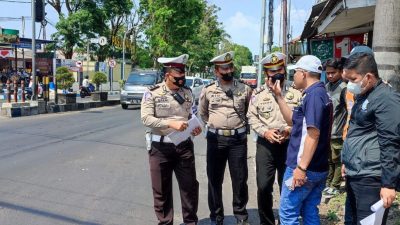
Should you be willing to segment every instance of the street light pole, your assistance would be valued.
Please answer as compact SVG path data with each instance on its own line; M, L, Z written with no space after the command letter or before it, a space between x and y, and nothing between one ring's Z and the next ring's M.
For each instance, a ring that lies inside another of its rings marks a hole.
M126 43L125 45L127 33L129 32L129 28L124 34L123 41L123 59L122 64L121 68L122 66L121 80L124 80L125 78L125 55Z
M35 66L36 60L36 45L35 34L36 36L35 27L35 22L36 14L35 10L36 4L36 0L32 0L31 2L32 10L31 8L32 20L32 62L32 85L32 100L36 100L36 64Z
M266 0L262 0L262 11L261 15L262 15L261 19L260 36L260 47L259 51L258 68L258 78L257 87L261 87L262 71L263 73L261 61L263 57L264 47L264 43L265 27L266 9Z
M90 40L88 37L87 43L88 41L87 46L87 76L89 76L89 70L90 56Z

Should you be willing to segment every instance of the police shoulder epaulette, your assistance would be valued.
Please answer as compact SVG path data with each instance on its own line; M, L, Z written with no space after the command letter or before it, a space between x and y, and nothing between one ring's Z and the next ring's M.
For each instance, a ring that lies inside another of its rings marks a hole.
M255 89L254 90L254 94L256 95L260 93L265 90L264 86L260 86L262 87L259 87Z
M183 85L183 88L189 90L191 93L192 91L193 90L189 87L185 85L184 87Z
M157 85L152 85L147 88L151 91L152 91L157 89L161 86Z
M236 81L240 82L238 83L242 83L250 87L251 86L247 83L240 79Z
M207 88L215 84L215 82L213 80L211 83L205 86Z

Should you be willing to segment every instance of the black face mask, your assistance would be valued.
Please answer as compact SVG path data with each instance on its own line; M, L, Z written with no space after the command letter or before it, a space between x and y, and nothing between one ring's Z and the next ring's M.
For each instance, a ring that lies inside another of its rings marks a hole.
M285 74L283 74L277 73L279 74L275 74L275 75L270 77L271 79L271 81L274 85L276 81L279 80L282 85L282 81L283 82L285 78Z
M183 77L173 77L175 81L174 80L173 84L179 87L183 87L185 84L186 80L185 76L181 76ZM183 81L181 84L180 81Z
M227 81L231 81L233 78L233 72L229 72L231 73L221 74L222 76L222 80Z

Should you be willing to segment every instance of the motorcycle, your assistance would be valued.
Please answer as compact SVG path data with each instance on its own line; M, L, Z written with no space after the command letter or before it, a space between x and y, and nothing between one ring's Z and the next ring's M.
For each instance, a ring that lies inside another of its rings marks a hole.
M90 83L88 87L80 86L80 96L81 98L85 98L87 96L91 96L91 92L95 91L94 90L94 86L91 84Z

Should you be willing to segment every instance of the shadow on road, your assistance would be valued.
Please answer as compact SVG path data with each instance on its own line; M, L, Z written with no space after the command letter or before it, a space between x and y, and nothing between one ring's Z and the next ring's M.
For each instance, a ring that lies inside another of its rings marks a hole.
M58 214L38 209L31 208L1 201L0 202L0 207L8 208L14 210L21 211L27 213L34 214L34 215L46 217L58 220L64 221L70 223L84 225L100 225L102 224L92 222L84 221L77 219Z
M140 106L130 106L126 109L124 110L140 110Z
M103 111L83 111L79 113L95 113L100 114L98 113L103 113Z

